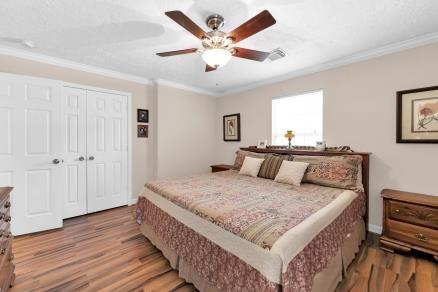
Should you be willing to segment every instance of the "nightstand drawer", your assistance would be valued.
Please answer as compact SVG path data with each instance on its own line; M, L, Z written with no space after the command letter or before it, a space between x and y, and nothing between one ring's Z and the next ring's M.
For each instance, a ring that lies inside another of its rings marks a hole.
M386 232L389 237L402 241L427 248L433 250L438 251L438 230L423 227L410 224L389 219L387 219L386 224Z
M438 209L429 207L412 204L394 201L388 201L389 205L389 218L415 224L419 224L425 226L438 229Z

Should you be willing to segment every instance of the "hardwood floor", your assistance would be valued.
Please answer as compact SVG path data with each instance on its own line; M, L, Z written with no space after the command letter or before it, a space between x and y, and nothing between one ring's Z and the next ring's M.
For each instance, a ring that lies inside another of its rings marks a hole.
M348 269L346 278L338 287L337 292L352 291L350 292L375 291L399 291L438 292L438 263L434 261L433 257L429 255L419 254L412 255L412 254L405 255L388 253L378 248L378 237L374 235L370 235L355 260Z
M195 291L193 286L185 283L170 266L159 250L140 234L138 226L134 221L131 207L123 207L66 220L62 229L14 238L13 248L15 253L16 279L12 292L33 291L98 291ZM365 245L349 270L347 278L339 285L337 291L438 291L438 265L431 260L386 253L377 248L371 238Z
M16 279L12 292L33 291L75 291L79 290L94 291L100 290L111 291L194 291L193 286L187 285L169 265L167 261L157 249L139 232L139 228L134 220L131 207L123 207L66 220L62 229L14 238L13 246L16 268Z

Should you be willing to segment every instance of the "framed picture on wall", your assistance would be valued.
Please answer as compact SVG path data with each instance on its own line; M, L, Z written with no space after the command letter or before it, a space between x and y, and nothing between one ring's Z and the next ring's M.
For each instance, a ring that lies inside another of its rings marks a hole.
M142 138L147 138L148 136L148 125L137 125L137 137Z
M223 116L223 137L224 141L240 141L241 139L240 126L240 114L233 114L231 115L227 115Z
M433 87L421 88L402 91L397 92L397 143L438 143L438 86Z
M149 122L149 118L148 111L147 109L137 109L137 122L143 123L147 123Z

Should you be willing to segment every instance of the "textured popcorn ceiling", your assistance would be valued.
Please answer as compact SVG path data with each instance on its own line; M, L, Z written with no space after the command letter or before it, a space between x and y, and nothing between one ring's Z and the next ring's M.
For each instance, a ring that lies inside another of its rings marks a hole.
M262 81L361 52L381 47L438 31L438 0L432 0L223 0L206 0L198 1L176 0L0 0L0 46L12 47L146 78L160 78L220 93L232 89L255 84ZM227 66L214 72L204 73L204 64L199 54L162 58L155 56L156 52L175 50L201 46L198 40L164 15L167 10L182 10L206 31L205 18L212 13L219 13L225 17L226 23L222 30L228 32L264 9L268 9L278 21L276 25L240 43L242 47L269 51L280 46L289 55L285 58L274 62L260 63L234 57ZM36 43L33 49L25 48L19 43L22 38Z

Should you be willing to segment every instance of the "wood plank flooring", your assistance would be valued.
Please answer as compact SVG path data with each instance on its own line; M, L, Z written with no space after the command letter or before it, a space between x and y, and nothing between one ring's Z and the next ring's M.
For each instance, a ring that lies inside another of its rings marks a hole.
M92 291L194 291L194 287L185 283L169 265L167 261L157 249L139 232L139 228L134 219L131 207L123 207L80 217L64 220L64 228L56 230L18 237L14 239L13 246L16 268L16 279L12 292L33 291L75 291L79 290Z
M11 292L34 291L179 291L195 291L193 286L185 283L171 267L161 253L147 239L142 236L132 214L132 207L123 207L80 217L65 220L64 228L16 238L13 245L16 268L16 280ZM349 269L347 278L339 285L337 291L438 291L438 265L429 259L390 254L380 251L371 239L363 247L359 255Z
M378 248L378 236L371 235L361 249L358 255L347 271L347 275L343 282L338 286L337 292L341 292L350 291L354 292L371 291L399 291L438 292L438 263L434 261L433 257L421 254L409 254L405 255L388 253Z

